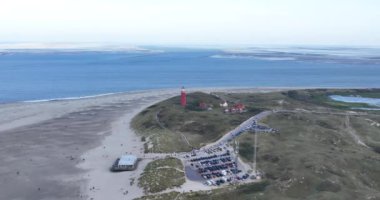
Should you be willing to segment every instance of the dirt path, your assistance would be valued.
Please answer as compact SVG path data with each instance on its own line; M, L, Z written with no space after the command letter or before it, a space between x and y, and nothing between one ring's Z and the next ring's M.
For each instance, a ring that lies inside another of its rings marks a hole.
M350 120L350 116L363 116L367 115L366 113L346 112L333 112L313 111L301 109L298 109L294 110L279 110L274 112L277 113L306 113L321 114L336 115L341 116L345 116L344 129L355 141L357 143L362 146L369 148L361 139L359 135L358 135L356 131L351 125Z
M155 119L157 123L161 128L171 132L173 132L173 131L167 128L166 128L165 124L161 122L159 118L159 115L161 111L160 109L156 114L155 117ZM192 148L193 147L188 140L186 136L182 133L180 133L183 140L188 146ZM177 134L179 133L174 133Z
M358 135L356 131L351 125L350 120L350 116L348 115L347 114L345 120L344 125L345 129L348 134L350 134L350 136L354 139L357 144L358 142L358 144L368 148L370 147L368 146L361 140L359 135Z
M163 167L159 167L155 169L173 169L177 171L185 173L185 171L174 167L165 166Z

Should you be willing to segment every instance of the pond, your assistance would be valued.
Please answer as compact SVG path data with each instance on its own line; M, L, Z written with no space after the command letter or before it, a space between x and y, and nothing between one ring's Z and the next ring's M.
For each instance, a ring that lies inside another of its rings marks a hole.
M336 101L344 102L349 103L364 103L370 106L375 107L379 107L379 108L364 108L362 107L354 108L352 109L370 110L380 110L380 103L380 98L372 98L357 96L347 96L335 95L331 95L330 98Z

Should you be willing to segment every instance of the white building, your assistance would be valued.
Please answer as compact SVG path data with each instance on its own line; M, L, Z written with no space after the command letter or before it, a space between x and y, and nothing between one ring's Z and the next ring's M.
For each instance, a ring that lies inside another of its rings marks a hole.
M228 106L228 105L227 101L224 101L224 103L221 103L220 106L224 108L227 108Z
M136 156L132 155L124 155L117 159L116 161L112 167L112 171L130 171L136 169L137 165L138 159Z

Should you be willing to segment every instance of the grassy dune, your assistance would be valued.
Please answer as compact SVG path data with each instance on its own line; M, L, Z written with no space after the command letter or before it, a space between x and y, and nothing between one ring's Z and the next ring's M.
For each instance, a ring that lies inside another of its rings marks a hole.
M247 184L238 186L231 186L219 189L211 190L213 191L195 192L180 193L178 192L172 192L159 195L152 195L143 197L135 200L174 200L172 199L181 200L213 200L224 199L228 200L232 199L245 200L250 200L255 196L251 196L257 194L265 190L269 183L265 181L264 182Z
M174 158L168 157L168 158L156 160L148 164L138 182L139 186L143 188L145 193L155 193L159 192L175 187L181 186L185 181L185 175L183 171L183 166L180 160Z
M132 125L138 133L149 138L153 145L148 151L159 152L175 152L188 151L195 147L197 148L211 142L215 141L221 137L227 132L235 127L250 117L262 111L253 107L249 108L247 112L240 114L225 114L219 105L223 101L215 96L203 93L197 92L188 95L188 105L185 109L179 104L180 100L178 96L164 101L150 107L143 111L132 120ZM212 107L212 110L201 110L198 106L200 102L204 102Z
M376 196L380 197L378 192L380 188L380 155L375 152L356 143L350 135L345 131L344 124L345 117L341 116L331 116L311 114L277 114L268 118L266 122L271 126L281 130L280 134L275 136L271 135L260 135L259 139L258 162L258 166L266 172L266 176L272 183L265 193L268 197L280 197L280 195L290 198L301 199L364 199L365 197Z
M262 122L279 130L279 134L259 134L258 153L258 167L265 173L266 185L259 190L241 190L233 187L223 190L216 190L210 193L198 192L182 194L176 193L164 194L174 196L178 199L217 199L229 197L233 199L340 199L380 199L380 111L360 111L361 115L352 115L351 107L369 107L368 105L337 102L330 99L328 95L358 95L366 97L380 97L380 90L324 90L301 90L269 93L247 94L237 94L217 93L218 97L233 102L243 102L250 111L244 114L230 115L223 114L216 105L212 111L199 111L192 108L184 109L174 103L180 100L176 97L160 103L146 110L135 118L135 127L143 135L159 138L153 147L156 151L163 147L167 151L173 151L185 150L181 134L185 135L193 146L199 146L215 140L241 122L262 110L286 110L292 112L279 112L268 117ZM240 137L240 155L247 163L252 161L254 134L245 134ZM196 92L194 99L198 98L205 99L207 95L214 104L221 102L216 97ZM171 142L162 143L165 134L171 134L172 146L168 147L159 146L162 144L166 145ZM163 124L157 124L152 116L161 109L160 120ZM358 143L358 137L365 145Z

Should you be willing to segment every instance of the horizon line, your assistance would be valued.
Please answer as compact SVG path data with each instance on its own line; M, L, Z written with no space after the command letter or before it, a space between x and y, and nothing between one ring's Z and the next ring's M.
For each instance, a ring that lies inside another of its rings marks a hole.
M187 44L183 43L173 44L153 44L145 43L135 44L123 42L0 42L0 49L3 50L90 50L113 49L118 50L149 50L147 49L142 49L143 47L147 48L148 47L187 48L229 48L266 48L287 47L291 47L295 48L300 47L331 47L354 48L380 48L380 45L371 45L365 44L361 45L355 44L352 45L344 44L295 44L297 43L291 44Z

